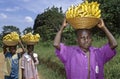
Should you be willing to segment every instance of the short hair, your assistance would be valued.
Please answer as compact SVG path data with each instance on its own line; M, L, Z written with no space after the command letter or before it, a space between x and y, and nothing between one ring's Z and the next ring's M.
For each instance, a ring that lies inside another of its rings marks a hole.
M27 45L27 49L28 48L32 46L34 49L34 45Z
M91 37L92 33L92 30L90 29L79 29L75 30L76 37L78 35L78 31L80 33L83 31L87 31L90 35Z

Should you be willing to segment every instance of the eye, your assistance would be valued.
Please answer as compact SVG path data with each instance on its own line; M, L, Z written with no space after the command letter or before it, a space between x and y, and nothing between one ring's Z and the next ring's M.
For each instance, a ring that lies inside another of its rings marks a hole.
M81 37L82 40L85 40L85 37Z

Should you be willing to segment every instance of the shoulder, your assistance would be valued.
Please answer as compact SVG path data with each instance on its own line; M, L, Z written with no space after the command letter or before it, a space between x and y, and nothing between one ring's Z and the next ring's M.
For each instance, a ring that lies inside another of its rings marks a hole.
M91 53L95 54L99 54L97 53L100 52L99 47L90 46L92 47L89 48Z
M10 57L12 54L10 52L6 52L5 55L5 57Z
M34 58L35 57L38 57L38 54L37 53L33 53Z
M67 48L68 50L72 49L73 50L77 48L78 48L78 46L72 45L65 45L64 43L60 43L60 47L63 48Z
M90 46L90 49L94 50L98 50L99 48L100 47Z
M29 57L28 53L24 53L22 57L25 58L29 58L30 56Z
M25 56L29 54L25 53L22 55Z
M110 44L108 43L105 44L97 48L96 49L100 51L104 51L102 52L109 50L111 50Z

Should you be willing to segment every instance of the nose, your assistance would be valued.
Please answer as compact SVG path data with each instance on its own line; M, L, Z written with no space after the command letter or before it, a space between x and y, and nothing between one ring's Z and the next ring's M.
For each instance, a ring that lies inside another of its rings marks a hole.
M88 43L89 39L87 38L85 38L85 42Z

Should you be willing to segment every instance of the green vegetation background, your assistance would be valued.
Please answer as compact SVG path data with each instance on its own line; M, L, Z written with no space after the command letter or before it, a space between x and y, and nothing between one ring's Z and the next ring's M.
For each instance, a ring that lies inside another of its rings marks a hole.
M39 70L39 71L41 74L42 75L43 75L45 79L64 79L66 78L63 64L60 61L56 56L54 51L55 51L54 47L52 46L52 42L46 43L40 42L37 46L36 44L35 50L39 55L40 65L38 66ZM117 52L116 56L110 61L107 63L106 64L104 68L105 68L104 71L104 73L105 79L119 79L120 77L120 55L119 50L120 52L120 45L119 47L120 41L119 42L120 38L117 39L118 43L118 47L116 48ZM101 40L94 39L93 46L99 47L106 43L107 42L106 39L99 39Z

